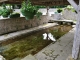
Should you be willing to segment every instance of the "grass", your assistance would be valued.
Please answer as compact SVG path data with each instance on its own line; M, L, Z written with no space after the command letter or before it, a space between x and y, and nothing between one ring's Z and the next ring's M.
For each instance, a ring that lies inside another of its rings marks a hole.
M44 33L48 33L49 32L53 34L56 39L58 39L59 38L73 28L70 26L68 26L64 25L66 26L60 25L61 26L56 26L43 30L37 32L32 34L33 35L27 36L24 38L16 41L10 44L6 45L6 47L3 47L6 49L2 51L2 55L7 59L5 60L11 60L18 57L21 58L22 58L29 54L33 54L33 55L37 53L42 49L48 45L53 41L49 40L43 40L43 38L42 34Z

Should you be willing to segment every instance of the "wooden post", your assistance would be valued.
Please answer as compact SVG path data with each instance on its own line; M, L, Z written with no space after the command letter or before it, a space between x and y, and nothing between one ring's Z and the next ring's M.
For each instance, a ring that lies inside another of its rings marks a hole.
M50 16L49 15L49 6L47 6L47 11L46 15Z
M72 52L72 58L74 58L76 60L78 57L80 46L80 0L79 1L79 5L78 5L72 0L68 0L68 1L75 9L78 13L77 21L76 26L76 31L75 32L73 45Z

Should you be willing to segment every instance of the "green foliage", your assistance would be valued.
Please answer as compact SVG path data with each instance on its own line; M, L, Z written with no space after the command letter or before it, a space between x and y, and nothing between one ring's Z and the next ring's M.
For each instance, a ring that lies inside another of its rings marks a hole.
M37 6L33 6L29 0L27 0L27 4L26 1L23 1L21 9L22 14L27 18L25 19L32 19L37 12L38 10Z
M2 16L4 17L8 17L10 14L10 10L8 9L2 9Z
M36 15L39 20L40 20L40 16L43 14L41 12L37 12L37 14Z
M5 4L3 4L1 9L0 10L0 16L7 17L11 14L10 13L14 12L13 11L12 9L8 8L7 9Z
M13 13L15 14L11 14L10 17L11 18L16 18L20 17L20 14L18 13Z
M61 11L63 10L59 8L57 11L59 13L63 12Z
M70 5L69 5L65 8L72 9L74 8Z
M39 10L37 8L37 6L33 6L29 0L28 1L28 3L27 3L24 1L23 0L21 11L26 10L32 12Z
M72 12L78 13L77 12L75 9L72 9Z
M2 14L2 9L0 9L0 17Z
M69 5L65 8L72 11L73 12L77 13L77 11L70 5Z

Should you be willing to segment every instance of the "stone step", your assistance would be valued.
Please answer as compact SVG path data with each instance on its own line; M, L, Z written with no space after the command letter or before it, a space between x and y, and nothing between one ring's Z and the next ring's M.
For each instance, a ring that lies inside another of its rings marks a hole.
M20 60L37 60L33 55L29 54L29 55L25 57L22 59Z

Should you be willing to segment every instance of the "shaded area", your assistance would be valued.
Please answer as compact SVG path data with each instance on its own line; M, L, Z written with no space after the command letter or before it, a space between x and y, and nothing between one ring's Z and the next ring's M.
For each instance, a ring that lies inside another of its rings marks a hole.
M71 26L63 25L57 26L59 25L55 26L50 28L35 32L36 33L32 32L34 33L30 35L25 37L25 38L18 40L12 43L2 47L3 49L2 50L2 54L7 60L11 60L18 57L21 58L22 58L29 54L33 54L34 55L35 54L48 45L53 41L49 40L43 40L43 38L42 34L44 33L48 33L49 32L53 34L56 39L58 39L59 38L73 28Z

